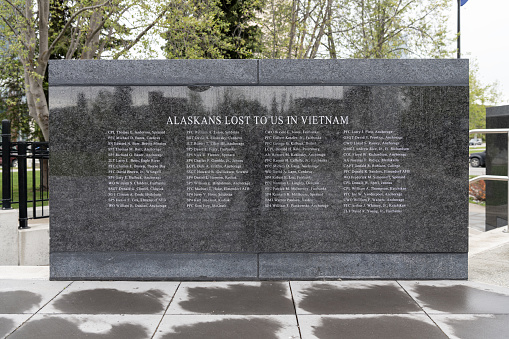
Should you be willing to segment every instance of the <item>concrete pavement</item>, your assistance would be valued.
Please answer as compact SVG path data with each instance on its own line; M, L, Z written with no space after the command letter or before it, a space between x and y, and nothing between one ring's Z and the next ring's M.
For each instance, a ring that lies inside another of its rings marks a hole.
M152 338L159 339L182 338L258 338L262 339L283 338L392 338L467 338L506 338L509 326L509 289L465 281L372 281L206 282L60 282L18 280L3 280L0 285L0 335L11 339L72 338Z

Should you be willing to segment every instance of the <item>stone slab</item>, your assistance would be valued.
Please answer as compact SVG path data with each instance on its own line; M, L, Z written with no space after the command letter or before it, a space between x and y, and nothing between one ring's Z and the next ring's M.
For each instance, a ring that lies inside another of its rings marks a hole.
M508 205L507 200L508 198L507 183L494 181L486 181L486 230L489 230L507 225L508 215ZM490 175L495 175L508 176L507 166L508 138L506 133L500 134L486 134L486 173ZM486 128L490 129L501 128L509 128L509 105L504 106L492 107L486 108Z
M0 337L4 338L16 329L21 325L26 322L26 320L32 316L31 314L3 314L0 311Z
M468 249L468 190L464 184L469 173L466 164L468 133L468 60L350 60L282 61L169 60L152 62L114 61L56 62L50 64L50 123L52 158L49 181L52 188L51 249L51 279L260 279L357 277L372 278L466 278L466 253ZM297 262L298 257L313 266L307 268Z
M164 314L174 295L179 285L177 282L140 282L78 281L73 283L38 312L42 314L160 314Z
M275 86L213 87L203 91L195 91L186 87L133 86L129 87L78 87L54 89L51 118L52 148L51 184L52 191L51 246L53 252L204 252L208 253L325 252L389 253L396 252L466 252L468 235L468 188L461 184L467 180L468 168L463 166L468 150L460 146L468 141L465 105L468 93L465 87L331 86ZM197 116L222 118L220 124L183 124L172 121L194 111ZM323 122L309 123L309 114L322 114L349 118L348 124ZM227 116L265 117L268 123L227 124ZM156 138L162 146L129 147L133 133L145 133L136 137L148 144L146 137ZM188 138L210 138L233 146L212 151L203 147L203 139ZM362 146L354 147L355 140L361 140ZM447 98L439 103L435 97Z
M209 283L205 282L196 283L190 282L182 282L166 314L170 315L179 314L247 315L258 315L295 314L290 287L288 282L213 282Z
M467 279L468 273L467 253L437 253L433 254L413 253L395 253L391 254L379 253L372 254L366 253L282 253L266 253L259 256L260 266L259 275L260 279L292 279L296 280L317 279L331 279L335 278L348 279Z
M509 315L487 314L475 314L461 315L456 314L452 315L433 315L431 316L433 320L443 331L451 339L476 339L480 338L501 339L507 338L507 325L509 322Z
M318 85L328 84L341 85L420 85L451 86L468 86L468 60L464 59L454 60L419 60L411 59L403 60L371 59L367 60L349 59L338 62L334 60L260 60L260 74L259 84L266 85L283 85L287 84Z
M299 329L295 315L279 315L269 316L251 315L247 316L231 315L173 315L164 317L154 339L179 339L200 338L235 339L239 338L246 339L257 339L261 338L268 339L278 338L295 339L300 338Z
M244 280L255 279L257 275L257 255L245 253L198 253L134 253L124 252L96 253L71 253L50 253L50 279L55 280L193 280L222 280L231 279Z
M405 339L409 338L430 339L449 339L427 315L406 314L392 315L364 315L357 314L353 315L326 315L322 316L310 315L299 315L299 323L301 330L302 338L311 339L333 339L338 338L361 339Z
M71 283L65 282L33 281L20 280L0 280L0 313L5 314L15 314L34 313L46 304L69 285Z
M346 314L398 314L423 313L420 307L405 291L397 282L391 281L376 282L358 281L303 282L291 281L292 293L295 301L296 313L300 315L312 314L317 315Z
M254 60L185 60L178 60L57 60L52 60L49 64L49 77L51 86L81 86L85 85L96 86L107 85L111 86L134 85L160 85L164 86L181 85L191 86L196 85L252 85L258 83L258 62Z
M84 314L76 315L48 315L36 314L13 333L9 338L20 339L59 338L82 338L141 339L149 338L153 336L161 319L161 315L123 315L119 314L111 315L88 315Z
M509 294L507 288L484 284L471 282L431 281L399 281L400 284L417 303L422 306L423 310L428 314L505 314L509 314Z

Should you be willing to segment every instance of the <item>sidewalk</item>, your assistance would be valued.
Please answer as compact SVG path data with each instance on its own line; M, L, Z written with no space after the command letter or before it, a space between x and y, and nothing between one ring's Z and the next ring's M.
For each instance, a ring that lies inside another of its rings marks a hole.
M484 224L483 207L471 204L469 268L469 281L316 281L256 282L124 282L48 281L48 267L0 267L0 337L31 339L78 338L135 338L171 339L176 338L237 338L241 339L308 338L377 338L430 338L495 339L509 337L509 234L499 229L487 233L479 230Z
M13 339L96 338L155 338L159 339L182 338L258 338L262 339L283 338L378 338L420 338L473 338L507 338L509 326L509 290L471 282L457 281L385 281L281 282L66 282L3 280L0 286L0 306L4 313L0 317L0 335Z

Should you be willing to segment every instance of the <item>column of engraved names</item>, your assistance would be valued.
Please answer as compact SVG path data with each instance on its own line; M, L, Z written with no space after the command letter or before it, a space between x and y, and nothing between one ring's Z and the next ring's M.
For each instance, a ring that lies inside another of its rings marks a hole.
M206 209L213 208L225 208L229 206L236 191L245 191L250 189L250 182L242 180L247 171L244 167L244 161L241 156L240 149L245 146L239 131L194 130L186 131L186 208Z
M319 147L322 137L318 131L300 130L269 130L265 132L264 141L264 207L269 208L328 208L327 199L327 187L321 183L318 172L319 167L328 162L326 155Z
M343 193L343 212L353 214L402 213L407 206L405 202L406 181L411 171L404 167L404 159L408 154L409 149L402 145L402 137L397 135L394 131L380 130L344 130L343 139Z
M162 139L166 131L115 130L107 131L108 154L108 208L151 208L162 209L168 207L164 195L166 183L162 178L162 173L166 165L161 162L166 144Z

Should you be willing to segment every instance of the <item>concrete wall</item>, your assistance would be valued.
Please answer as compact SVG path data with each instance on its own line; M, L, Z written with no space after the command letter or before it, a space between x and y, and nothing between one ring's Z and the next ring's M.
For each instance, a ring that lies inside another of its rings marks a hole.
M0 250L0 265L18 265L18 211L14 209L10 210L0 210L0 239L1 243Z
M32 266L38 266L49 265L49 223L47 219L31 220L29 222L30 229L22 230L18 230L18 210L13 209L11 210L0 210L0 237L1 241L0 252L0 265L11 266L9 265Z

